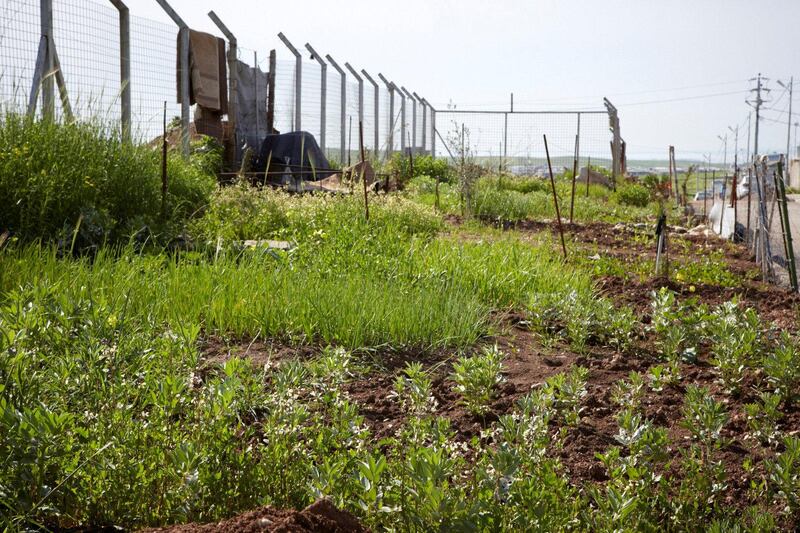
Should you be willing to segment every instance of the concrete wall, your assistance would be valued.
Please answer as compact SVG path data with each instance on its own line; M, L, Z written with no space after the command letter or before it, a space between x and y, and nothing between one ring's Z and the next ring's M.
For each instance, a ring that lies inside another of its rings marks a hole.
M795 158L790 161L789 168L789 181L788 186L794 188L800 188L800 158Z

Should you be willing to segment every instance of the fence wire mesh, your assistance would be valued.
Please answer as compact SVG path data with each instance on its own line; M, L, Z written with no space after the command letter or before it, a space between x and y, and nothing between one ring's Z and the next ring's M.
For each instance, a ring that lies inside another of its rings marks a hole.
M470 149L485 163L526 171L545 164L545 155L541 135L546 132L555 166L571 162L580 119L581 161L591 156L593 163L609 165L609 134L605 112L571 113L469 113L433 110L398 86L392 90L374 72L373 77L378 83L378 109L375 113L375 88L365 77L363 88L363 142L368 153L383 158L407 147L419 152L447 156L447 137L463 123L470 133ZM119 13L112 5L91 0L53 0L53 36L73 113L78 119L99 121L117 128L121 117L120 44ZM314 135L332 160L345 163L359 159L359 84L354 75L345 69L344 102L342 98L342 77L330 63L327 68L326 93L322 93L322 67L306 54L301 55L302 72L300 125L296 118L296 64L294 56L282 47L277 49L274 95L274 128L282 133L302 129ZM130 73L132 124L135 139L146 142L160 135L165 102L168 120L181 116L176 90L177 26L135 16L135 5L130 20L131 64ZM24 112L31 92L41 35L40 0L0 0L0 98L4 106ZM269 52L238 46L238 59L265 72L269 71ZM260 117L259 132L266 132L266 117ZM325 129L323 133L322 102L325 98ZM258 91L258 100L267 99L266 90ZM63 114L56 95L57 115ZM240 100L240 107L251 103Z
M575 150L576 135L579 141L578 152L580 165L585 165L590 157L593 165L611 167L611 142L613 137L608 127L608 115L603 111L565 112L477 112L452 110L436 112L436 153L453 155L459 148L462 126L465 133L465 149L480 163L495 168L504 168L516 174L543 174L546 170L547 161L543 135L547 135L548 148L555 173L572 166Z
M735 188L733 173L709 180L705 189L714 197L707 200L708 223L714 232L724 237L744 243L760 268L763 279L788 285L790 281L790 257L797 261L794 244L790 242L789 235L795 241L800 234L800 209L791 201L786 202L786 213L783 212L783 199L779 185L783 179L777 165L778 158L760 158L757 164L752 164L741 167L737 175Z

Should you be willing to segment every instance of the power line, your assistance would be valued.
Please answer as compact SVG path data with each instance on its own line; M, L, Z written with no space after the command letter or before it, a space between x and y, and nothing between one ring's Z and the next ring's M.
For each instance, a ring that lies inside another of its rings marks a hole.
M619 107L626 106L646 105L677 102L701 99L725 96L746 94L748 91L739 91L726 92L692 96L668 99L628 103L624 103L618 104Z

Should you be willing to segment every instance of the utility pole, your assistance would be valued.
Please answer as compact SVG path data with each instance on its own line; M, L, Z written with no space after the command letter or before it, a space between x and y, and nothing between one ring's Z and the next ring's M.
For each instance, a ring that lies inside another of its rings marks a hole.
M793 85L793 77L791 77L787 87L781 80L777 80L778 84L788 90L789 96L788 120L787 127L787 144L786 159L787 169L790 161L791 135L792 119L792 107Z
M752 113L751 111L748 115L748 119L747 124L748 122L747 137L747 155L746 153L748 165L751 160L750 150L751 132L751 121Z
M760 114L761 106L766 102L762 97L762 92L770 92L770 89L763 87L763 82L768 81L768 78L763 78L759 72L757 77L750 80L751 81L757 81L757 85L755 89L751 89L751 92L756 92L756 97L755 101L747 101L747 103L753 107L756 113L754 146L753 155L757 156L759 154L758 147Z
M733 133L734 133L735 142L734 159L734 172L737 166L738 156L738 140L739 126L738 123L735 129L729 126L728 129Z
M728 169L727 166L727 137L728 139L727 132L724 137L719 135L718 134L718 139L719 139L723 142L724 146L723 168L726 173Z

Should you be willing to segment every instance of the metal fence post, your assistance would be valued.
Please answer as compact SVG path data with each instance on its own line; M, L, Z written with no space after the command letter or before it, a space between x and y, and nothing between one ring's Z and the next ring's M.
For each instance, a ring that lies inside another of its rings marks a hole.
M299 132L302 128L301 121L302 95L302 57L299 52L282 32L277 35L295 57L295 113L293 129Z
M377 74L381 80L386 86L389 93L389 107L388 134L386 154L386 159L389 159L394 149L394 85L385 78L382 73Z
M343 167L345 163L346 141L346 73L328 53L325 58L334 68L339 73L341 82L340 97L340 163Z
M349 70L356 80L358 84L358 111L359 123L363 125L364 117L364 88L363 79L353 67L346 61L345 67Z
M427 106L426 101L414 92L413 94L415 98L419 101L422 107L422 120L421 139L421 143L422 153L426 152L426 132L427 126L426 122L427 116Z
M361 72L366 79L373 85L374 91L374 156L377 158L380 146L379 139L379 85L363 68Z
M189 136L190 114L190 98L189 87L190 83L189 60L189 27L168 3L167 0L155 0L179 28L180 44L179 52L180 62L181 110L181 135L182 153L185 160L189 155Z
M326 152L326 129L327 125L326 116L326 104L327 82L327 64L308 42L304 45L310 53L312 59L317 61L321 68L321 87L320 122L320 147L324 155Z
M54 80L52 73L55 67L54 58L52 52L54 50L53 41L53 13L52 0L41 0L40 5L41 27L41 36L45 43L46 48L44 50L45 54L43 58L41 81L41 89L42 111L43 116L53 118L55 113L54 86Z
M405 153L406 145L406 98L404 92L403 94L402 88L393 82L394 87L400 89L397 91L401 99L401 139L400 148L402 153Z
M124 142L130 142L131 138L131 99L130 76L130 20L129 9L122 0L110 0L119 13L120 53L120 79L121 113L121 137Z
M209 17L226 37L229 43L228 53L227 57L229 82L228 122L232 137L234 158L238 161L238 137L237 133L238 105L238 75L236 63L238 58L238 42L235 36L212 10L208 14Z
M417 102L411 93L404 87L400 88L410 101L411 99L412 107L412 124L411 147L411 151L416 153L416 131L417 115L416 106Z
M434 159L436 156L436 110L429 104L430 109L431 119L431 155Z

